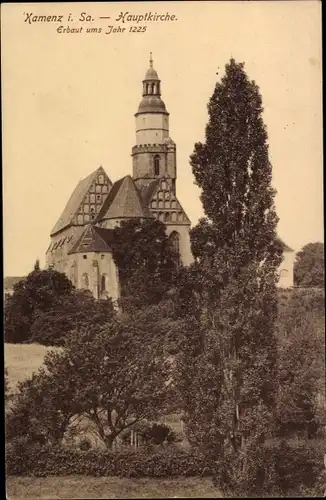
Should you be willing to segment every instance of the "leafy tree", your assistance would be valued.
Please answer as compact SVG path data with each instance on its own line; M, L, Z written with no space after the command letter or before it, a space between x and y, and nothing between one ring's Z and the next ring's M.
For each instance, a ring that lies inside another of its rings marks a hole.
M297 254L294 266L294 280L295 284L305 287L324 287L324 244L318 242L316 243L310 243L304 246L301 251Z
M52 269L46 270L40 270L37 262L33 271L25 278L14 285L14 293L6 298L4 316L5 341L13 343L22 343L30 340L30 333L35 313L49 311L58 301L62 297L71 293L74 287L68 278L63 274Z
M67 335L74 330L78 330L89 327L95 328L96 326L100 327L111 321L114 315L113 304L111 300L96 300L93 296L82 290L76 290L69 294L59 298L52 308L46 311L37 310L34 315L33 321L30 331L30 342L51 346L60 346L64 345Z
M173 329L173 325L167 328L168 318L163 316L161 307L147 308L145 313L135 313L131 319L122 314L103 328L85 328L71 334L64 350L51 351L45 358L45 369L21 386L8 426L10 436L27 436L33 435L33 439L50 443L60 440L73 419L77 424L82 419L88 419L95 427L99 436L109 449L114 440L124 430L145 419L155 419L165 408L169 398L171 379L170 357L165 344L166 332Z
M149 220L131 219L122 223L120 227L114 228L113 247L113 257L118 269L121 289L122 302L124 310L137 308L149 305L158 304L166 295L167 291L171 288L177 267L177 259L165 230L165 225L157 220Z
M301 436L315 437L321 430L325 424L324 408L325 402L325 350L324 325L325 321L324 300L323 290L319 291L292 291L286 300L280 298L280 311L277 323L278 331L278 373L277 420L277 434L282 437Z
M272 167L268 158L267 132L262 119L262 100L257 85L248 79L243 66L232 59L226 67L225 77L216 86L208 105L209 120L206 128L205 143L196 143L191 163L196 182L202 190L201 199L206 216L191 232L192 249L196 261L198 287L193 293L193 300L199 302L200 320L197 313L193 320L198 325L192 335L188 331L181 340L179 367L187 433L190 441L201 448L212 458L219 457L218 475L220 483L225 490L232 484L233 494L251 492L263 481L260 471L264 465L262 445L272 430L272 412L274 405L274 390L276 347L274 325L277 313L276 281L282 251L276 235L277 217L274 206L274 191L271 185Z

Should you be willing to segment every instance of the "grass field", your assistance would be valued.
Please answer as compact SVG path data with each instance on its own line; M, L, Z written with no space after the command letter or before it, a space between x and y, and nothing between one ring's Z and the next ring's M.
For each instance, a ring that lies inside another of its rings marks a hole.
M22 381L29 377L41 367L43 363L45 354L52 349L38 344L4 344L4 359L5 365L8 370L8 376L10 388L14 392L17 386L17 382Z
M221 498L220 494L213 486L211 479L207 478L150 479L110 478L103 477L99 478L75 476L67 476L65 477L30 478L26 477L7 477L6 486L8 500L39 499L100 499L145 498Z

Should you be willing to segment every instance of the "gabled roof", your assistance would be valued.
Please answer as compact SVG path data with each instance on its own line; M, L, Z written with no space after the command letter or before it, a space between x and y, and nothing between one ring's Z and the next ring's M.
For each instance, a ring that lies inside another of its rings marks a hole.
M97 217L97 221L104 219L129 218L136 217L134 218L152 217L148 209L144 204L139 192L132 178L128 175L116 182L112 187Z
M108 229L100 228L93 225L88 225L80 237L76 242L68 253L69 254L79 253L96 252L111 252L110 241L112 241L112 231Z
M294 250L284 243L282 239L281 241L281 238L278 238L278 240L280 243L282 247L284 252L294 252Z
M57 222L53 228L51 232L51 236L65 228L67 226L71 224L72 220L79 208L83 200L92 184L100 173L106 174L103 168L99 167L95 171L85 178L79 181L68 202L62 214Z
M148 206L159 184L160 179L155 179L153 180L147 184L139 186L138 189L142 197L145 206Z

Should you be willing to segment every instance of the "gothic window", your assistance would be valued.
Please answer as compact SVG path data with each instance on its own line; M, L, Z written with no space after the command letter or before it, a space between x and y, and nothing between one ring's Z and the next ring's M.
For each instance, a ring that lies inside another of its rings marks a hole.
M159 155L155 155L154 158L154 175L156 176L160 175L160 157Z
M100 185L96 185L96 193L101 193L101 186Z
M87 222L89 221L89 216L90 215L86 214L84 216L84 221Z
M178 265L180 262L180 237L178 232L174 231L170 234L170 236L169 238L172 245L172 248L175 254L176 260Z
M90 188L90 192L95 192L95 188L94 183Z
M83 224L83 217L80 213L77 218L77 224Z
M84 206L84 213L89 213L89 206L90 205L86 204Z
M90 203L95 203L95 194L91 194L90 197Z
M159 213L159 220L162 222L164 222L164 213Z
M70 279L72 283L76 286L77 282L76 268L76 264L74 263L73 263L70 269Z
M102 187L102 191L103 193L107 193L108 190L107 185L103 185Z
M87 289L89 289L89 278L87 273L84 273L82 276L82 288Z
M176 221L177 220L177 216L176 212L172 212L172 221Z
M103 184L104 182L104 175L102 174L100 174L98 180L99 184Z
M101 293L102 293L107 290L107 275L105 274L103 274L101 278Z
M171 207L175 209L176 207L176 200L172 200L171 205Z
M167 186L167 185L165 181L164 180L161 184L161 188L162 190L166 190Z
M151 203L152 208L156 208L157 206L157 202L156 201L152 201L152 205Z
M165 208L170 208L170 202L169 201L165 201Z
M161 201L163 198L163 193L161 190L158 194L158 197Z
M164 203L161 199L158 203L158 208L164 208Z

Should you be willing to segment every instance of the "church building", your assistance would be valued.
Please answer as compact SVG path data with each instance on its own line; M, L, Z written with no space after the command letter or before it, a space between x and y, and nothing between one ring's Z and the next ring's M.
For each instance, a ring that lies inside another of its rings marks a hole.
M136 143L132 150L132 176L128 175L113 183L102 167L80 181L71 196L62 214L51 232L51 242L46 255L46 264L66 274L77 288L90 290L95 298L104 298L109 296L116 300L119 296L118 272L113 260L111 248L112 229L126 219L137 218L143 219L156 218L165 224L167 232L180 256L180 260L183 265L189 265L192 260L189 235L190 221L178 199L176 187L177 180L176 145L169 135L169 114L161 97L161 82L153 66L152 56L143 83L142 98L135 116L136 126Z
M113 183L101 166L87 177L78 183L59 219L51 231L51 242L46 254L46 265L66 274L77 289L89 289L95 298L111 297L114 301L119 298L119 287L118 272L113 259L111 247L112 241L112 229L126 219L137 218L144 219L155 218L163 222L183 265L189 265L192 261L189 233L191 223L177 197L177 174L176 145L169 135L169 114L161 97L161 82L153 66L152 56L143 83L142 98L135 116L136 132L136 143L132 150L132 176L128 175ZM284 244L285 257L280 272L280 286L288 287L293 285L293 264L294 252Z

